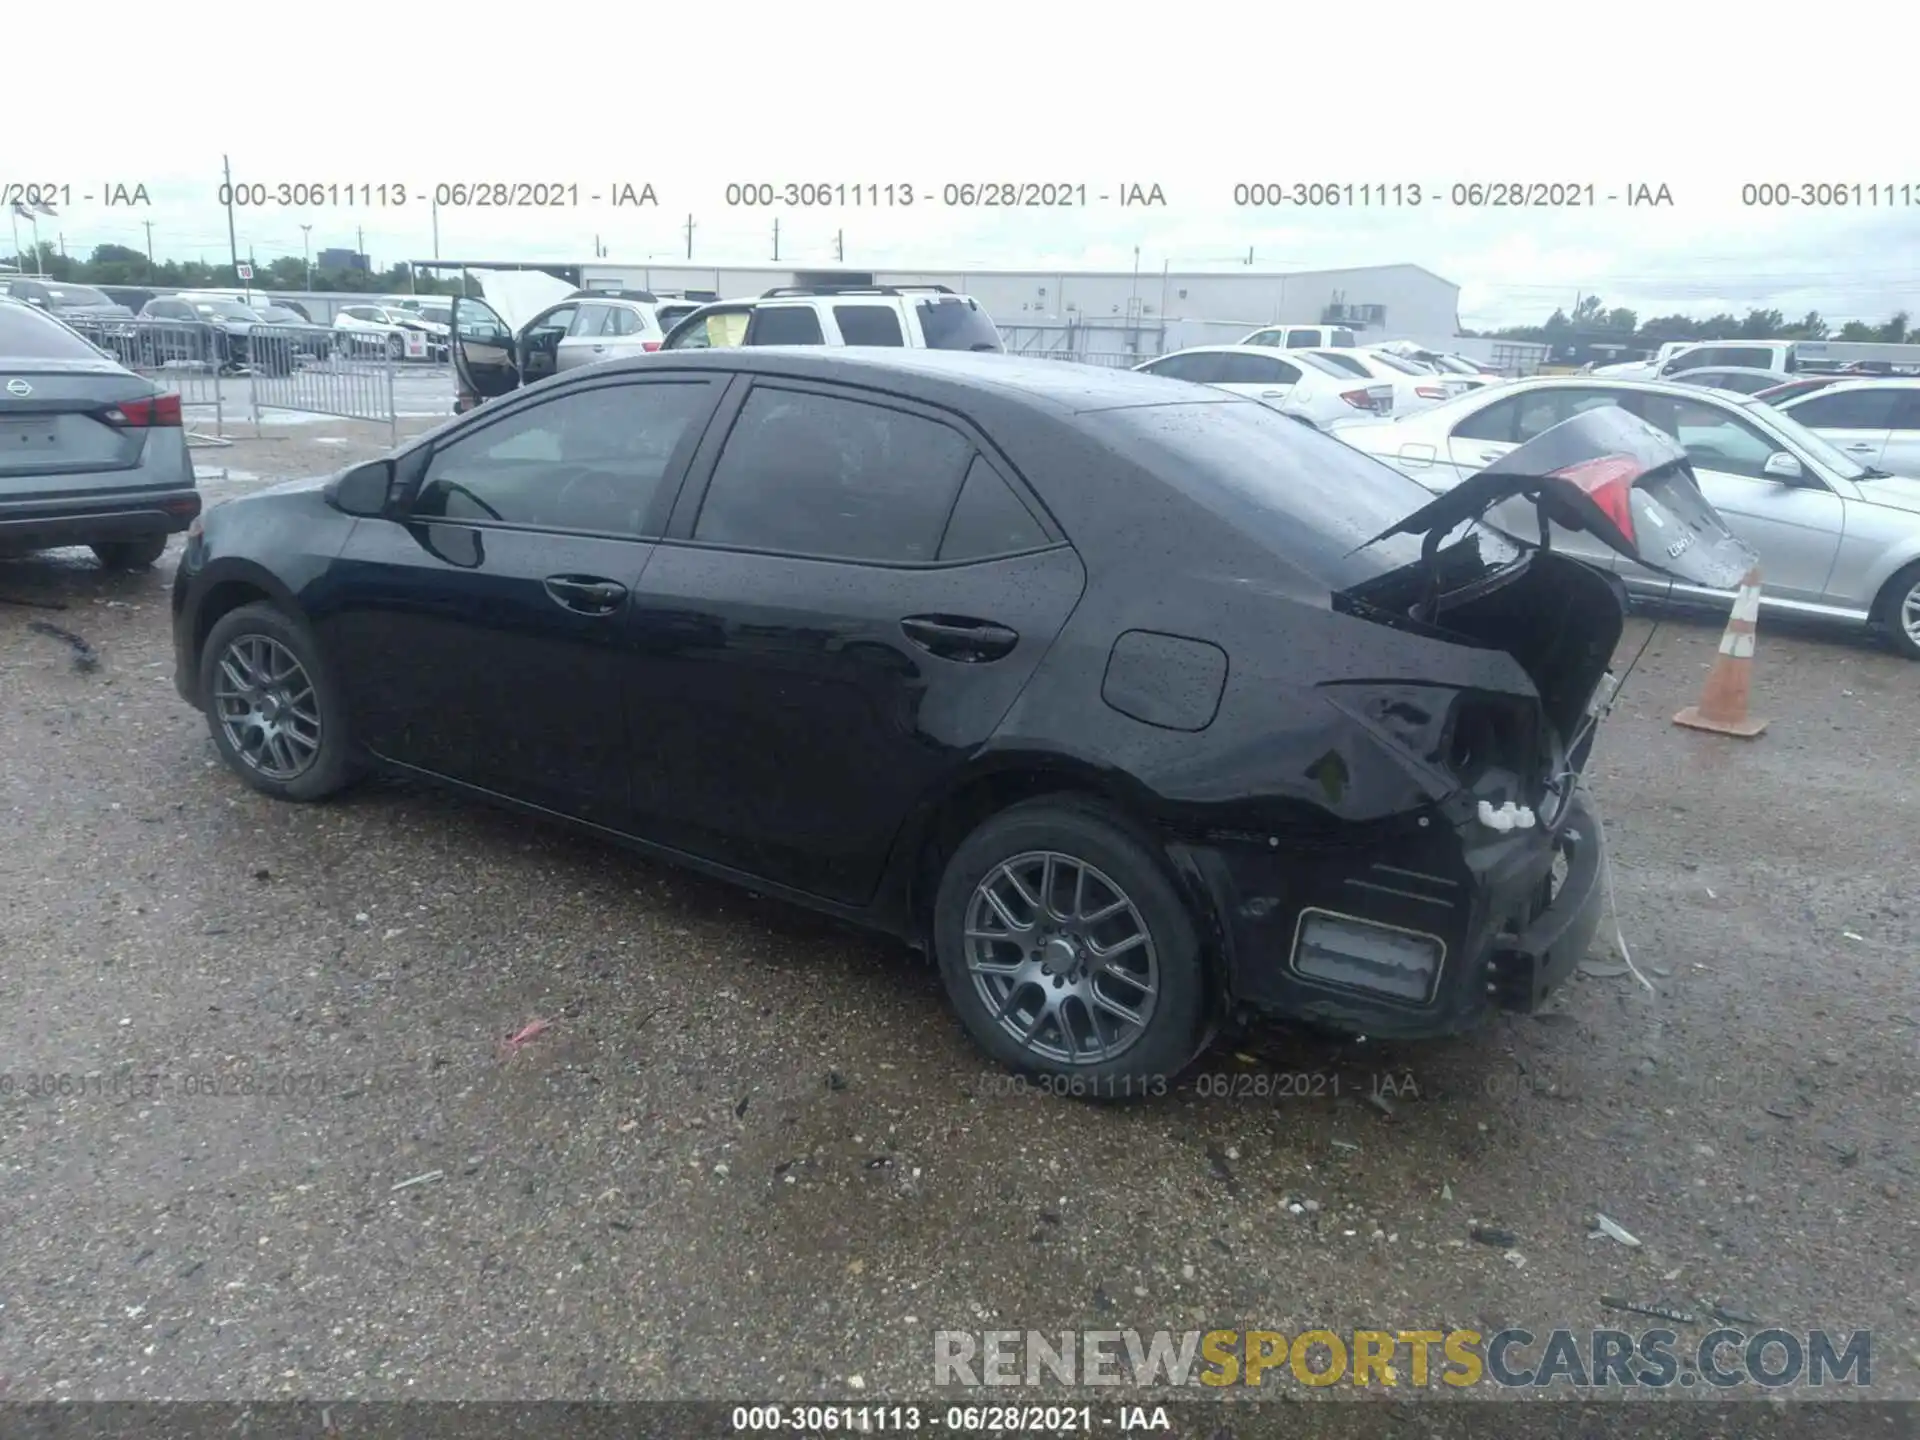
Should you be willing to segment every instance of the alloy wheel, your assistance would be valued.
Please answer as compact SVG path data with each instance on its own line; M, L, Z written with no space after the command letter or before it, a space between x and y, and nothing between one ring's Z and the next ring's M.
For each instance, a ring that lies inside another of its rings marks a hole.
M244 764L267 779L282 782L295 780L312 767L320 751L323 735L315 689L303 666L287 647L269 635L249 634L235 637L221 653L217 666L213 698L216 716L231 749Z
M1902 599L1898 608L1898 622L1910 643L1920 648L1920 580L1916 580Z
M998 863L977 885L967 905L964 931L966 963L978 994L1002 1028L1032 1054L1055 1064L1084 1065L1110 1061L1136 1043L1151 1024L1161 994L1157 949L1139 908L1114 880L1084 860L1059 851L1031 851Z

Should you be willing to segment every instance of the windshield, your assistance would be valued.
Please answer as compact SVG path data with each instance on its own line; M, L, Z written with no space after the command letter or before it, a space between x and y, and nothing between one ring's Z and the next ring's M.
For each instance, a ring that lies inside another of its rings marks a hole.
M435 306L422 306L415 313L419 318L440 324L449 324L451 319L451 307Z
M1790 415L1755 397L1746 397L1737 403L1763 417L1772 427L1806 452L1817 462L1848 480L1855 481L1871 477L1869 468L1861 465L1831 443L1793 419Z
M258 314L247 307L236 302L214 301L198 301L193 303L196 311L203 315L211 315L226 319L254 321L260 318Z
M926 346L933 349L991 352L1000 352L1004 348L997 327L976 302L965 298L943 297L938 300L921 300L918 305Z
M81 286L63 286L59 287L49 287L47 292L50 305L54 307L66 307L86 305L110 305L114 303L101 291Z
M1391 369L1410 375L1419 375L1432 373L1423 368L1400 357L1386 352L1372 352L1370 357Z
M257 312L261 320L275 324L296 324L303 323L301 317L298 313L283 307L267 307Z
M1295 350L1288 353L1287 359L1331 376L1344 380L1352 376L1370 377L1364 366L1344 355L1334 356L1318 352Z

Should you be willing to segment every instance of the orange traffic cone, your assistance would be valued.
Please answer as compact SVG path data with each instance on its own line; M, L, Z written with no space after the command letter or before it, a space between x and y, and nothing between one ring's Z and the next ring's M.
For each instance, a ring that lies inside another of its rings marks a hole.
M1760 593L1760 572L1756 566L1742 580L1716 658L1697 703L1675 714L1673 723L1690 728L1744 738L1753 738L1765 731L1768 721L1749 716L1750 691Z

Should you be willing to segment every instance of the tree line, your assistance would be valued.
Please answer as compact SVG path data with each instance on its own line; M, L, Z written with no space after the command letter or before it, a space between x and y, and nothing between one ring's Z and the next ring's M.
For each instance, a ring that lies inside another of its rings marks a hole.
M396 293L459 294L460 282L415 273L408 265L398 264L383 270L311 267L301 256L283 256L255 265L252 282L239 281L232 264L211 265L200 261L150 261L144 252L117 244L98 244L87 259L71 258L43 241L36 256L31 247L6 262L25 272L44 274L57 281L95 286L110 285L189 289L206 288L235 289L250 285L254 289L389 294Z
M1630 349L1652 350L1667 342L1717 340L1829 340L1871 343L1920 343L1920 333L1910 329L1908 312L1901 311L1879 326L1857 320L1847 322L1836 331L1817 311L1791 321L1777 309L1750 309L1743 318L1726 311L1701 319L1679 314L1659 316L1642 323L1634 309L1607 306L1602 297L1583 296L1570 314L1558 307L1543 325L1514 327L1479 333L1495 338L1542 342L1557 348L1613 342Z

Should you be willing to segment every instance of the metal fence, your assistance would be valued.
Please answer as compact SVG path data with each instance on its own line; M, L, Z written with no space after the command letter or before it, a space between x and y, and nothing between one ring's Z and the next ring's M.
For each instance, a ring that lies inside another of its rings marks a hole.
M226 445L226 426L233 413L233 399L221 381L244 363L243 349L223 327L207 323L129 318L76 317L66 322L81 335L118 362L180 395L190 445Z
M1107 368L1130 369L1156 357L1150 354L1102 351L1076 352L1064 350L1030 350L1008 351L1023 359L1032 358L1093 365Z
M395 387L396 359L383 336L309 326L255 326L250 335L251 405L257 431L263 410L281 410L328 415L388 424L391 442L397 444L398 412Z

